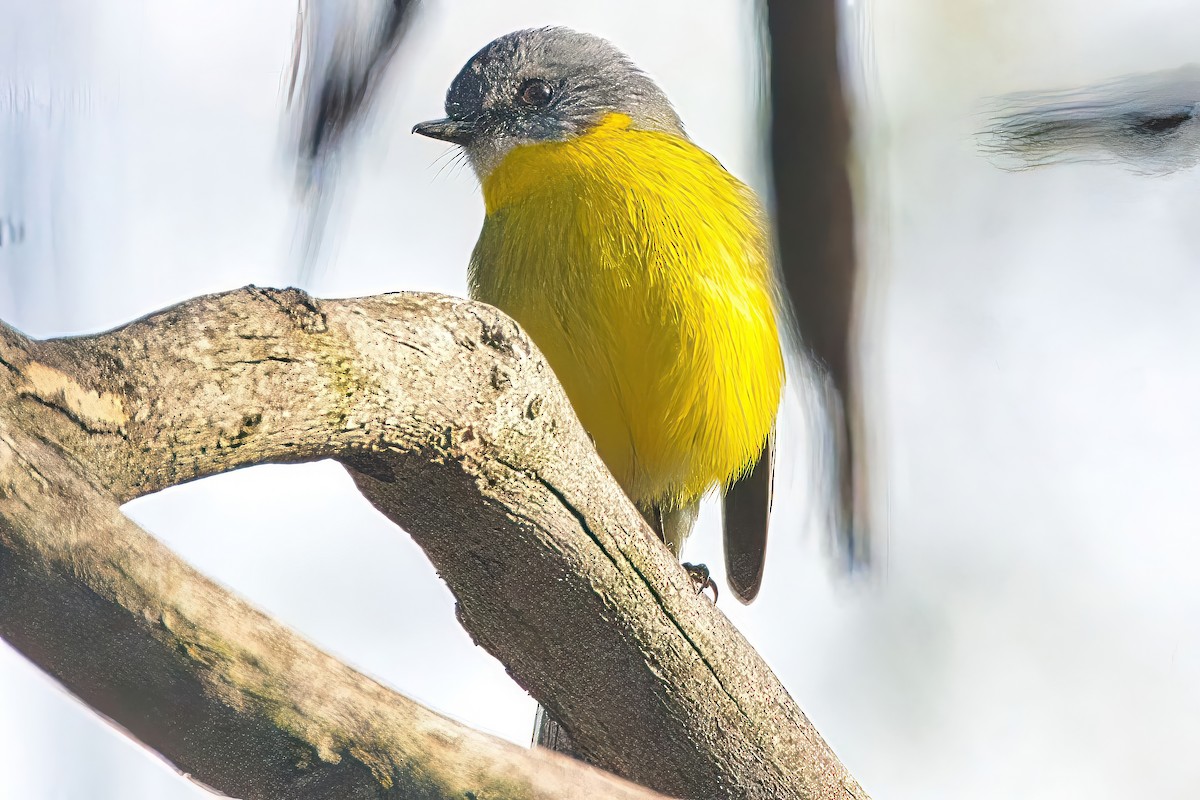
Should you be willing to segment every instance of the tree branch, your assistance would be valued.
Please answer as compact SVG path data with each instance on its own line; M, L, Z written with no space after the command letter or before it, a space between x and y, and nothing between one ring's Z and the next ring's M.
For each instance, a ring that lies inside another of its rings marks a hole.
M559 720L588 759L638 783L675 796L701 798L866 798L770 671L731 624L700 596L603 467L543 359L511 321L490 307L450 298L409 294L318 302L299 292L250 289L192 300L107 334L34 343L5 328L0 334L0 389L5 394L0 455L0 633L90 703L201 780L248 797L339 796L465 797L470 781L524 779L526 796L491 784L475 797L634 796L626 787L558 795L535 781L568 774L549 753L522 754L547 766L535 775L506 746L430 715L315 650L205 581L119 516L111 504L192 479L252 464L337 458L370 501L415 537L456 596L461 623ZM429 794L386 788L432 775ZM472 753L469 765L447 759L446 751ZM441 737L456 741L441 750L429 743Z
M855 219L850 167L851 145L850 113L845 95L839 59L840 0L765 0L764 7L770 39L771 161L774 184L774 202L781 273L793 313L791 320L801 341L826 379L822 400L826 421L817 428L826 438L817 463L829 485L833 527L850 563L871 561L872 538L866 431L859 354L863 341L864 307L859 265L855 250Z
M240 798L411 798L418 800L600 797L645 800L663 797L543 750L526 750L455 723L351 670L196 573L122 515L113 499L89 481L50 442L7 426L0 438L0 634L92 707L149 745L196 781Z

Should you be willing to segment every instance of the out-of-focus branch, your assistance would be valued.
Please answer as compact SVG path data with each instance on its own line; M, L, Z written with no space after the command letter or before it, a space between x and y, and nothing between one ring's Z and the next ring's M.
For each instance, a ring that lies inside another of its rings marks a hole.
M770 41L771 154L774 182L774 203L781 269L800 339L828 383L824 399L828 440L825 454L831 482L834 523L854 561L869 559L869 511L859 375L855 350L857 317L858 267L855 251L854 213L849 172L850 123L840 70L838 0L765 0Z
M984 109L989 117L986 129L980 133L980 148L994 158L998 165L1008 169L1026 169L1070 162L1118 163L1138 175L1163 175L1197 166L1200 159L1200 68L1194 64L1169 70L1130 75L1093 85L1049 91L1026 91L991 99Z
M298 13L287 96L289 111L286 122L295 152L299 201L295 246L301 285L307 285L319 272L325 228L332 208L340 165L366 123L419 4L418 0L298 0Z
M363 494L418 541L458 599L461 623L558 719L591 762L671 796L698 798L840 798L865 796L746 640L693 587L604 468L544 360L512 322L490 307L450 298L405 294L341 301L315 301L300 292L249 289L190 301L107 334L37 343L0 328L0 634L75 692L196 778L244 797L474 797L640 796L548 754L528 755L431 715L325 656L203 579L119 516L112 503L243 465L335 458L347 465Z

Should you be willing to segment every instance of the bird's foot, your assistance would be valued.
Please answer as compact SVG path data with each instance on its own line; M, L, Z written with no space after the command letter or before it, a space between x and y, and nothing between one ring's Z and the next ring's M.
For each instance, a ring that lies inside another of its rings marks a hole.
M699 564L683 563L682 565L697 588L697 594L703 594L707 589L711 589L713 602L716 603L719 595L717 584L712 580L709 568L704 564Z

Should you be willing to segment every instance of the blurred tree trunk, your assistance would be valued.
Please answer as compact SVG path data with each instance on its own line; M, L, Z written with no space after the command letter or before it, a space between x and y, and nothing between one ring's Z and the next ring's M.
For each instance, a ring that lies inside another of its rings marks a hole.
M770 148L774 190L774 206L781 270L800 340L825 382L824 406L826 439L823 468L828 470L833 525L853 562L869 558L868 504L863 453L860 392L855 351L857 274L853 204L849 171L850 125L840 66L839 0L765 0L770 47Z

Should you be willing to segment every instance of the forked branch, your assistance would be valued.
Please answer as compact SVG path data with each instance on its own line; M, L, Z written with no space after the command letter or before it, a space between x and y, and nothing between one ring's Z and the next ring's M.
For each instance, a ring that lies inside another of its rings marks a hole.
M447 297L408 294L319 302L300 292L249 289L192 300L107 334L39 343L0 329L0 634L88 703L204 783L243 797L402 797L406 798L649 797L645 791L548 753L524 751L440 718L342 665L200 576L120 515L117 503L179 483L253 464L335 459L347 466L364 496L417 540L456 596L460 621L565 727L590 760L634 782L678 798L866 798L757 654L718 610L692 590L690 580L653 536L600 462L542 357L510 320L489 307Z

